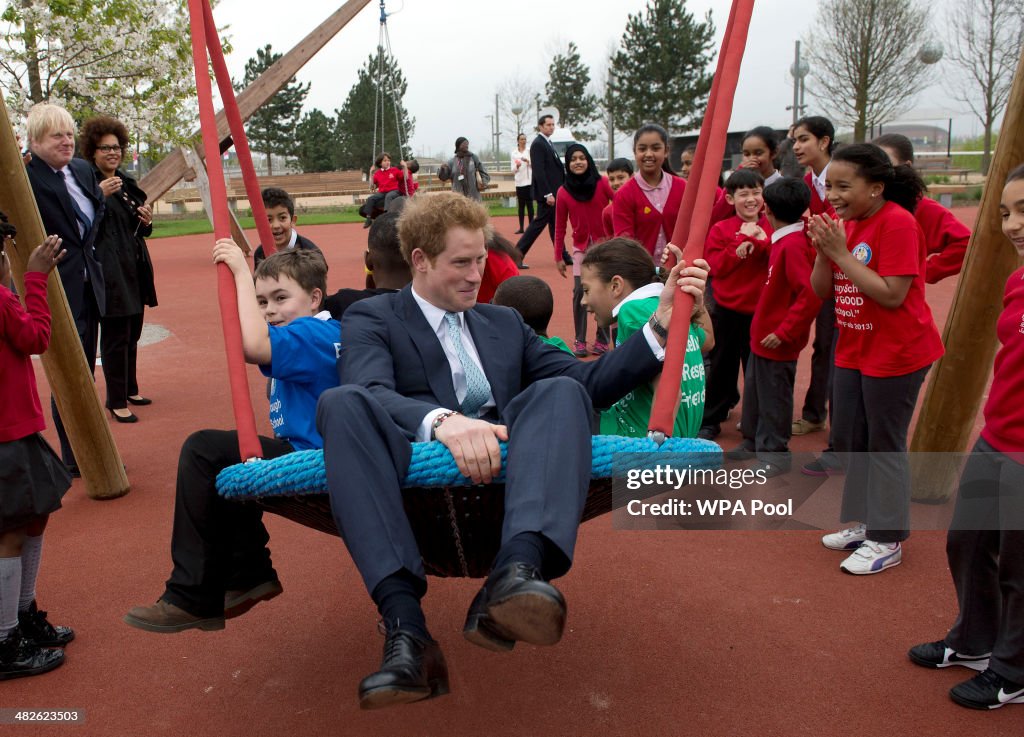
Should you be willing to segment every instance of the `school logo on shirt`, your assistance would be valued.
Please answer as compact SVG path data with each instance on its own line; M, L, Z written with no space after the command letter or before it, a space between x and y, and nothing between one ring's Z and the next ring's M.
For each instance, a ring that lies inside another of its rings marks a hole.
M643 211L645 215L648 214L650 214L651 210L651 208L649 207L645 207Z
M859 262L866 265L870 262L873 254L871 247L865 242L861 242L851 252L855 259Z

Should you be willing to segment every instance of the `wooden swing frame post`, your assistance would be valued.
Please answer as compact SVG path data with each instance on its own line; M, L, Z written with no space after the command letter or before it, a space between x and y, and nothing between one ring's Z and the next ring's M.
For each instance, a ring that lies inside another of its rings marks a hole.
M1020 262L1016 253L1001 231L998 205L1008 171L1024 161L1024 58L1022 54L1014 77L995 151L955 296L943 333L946 352L933 371L910 446L914 501L942 504L952 496L959 477L959 454L966 450L989 378L997 346L996 323L1001 312L1005 281Z
M42 356L42 363L90 498L109 499L125 495L131 488L95 387L58 272L54 270L48 278L47 298L51 313L51 336L48 349ZM8 251L14 277L19 290L23 293L25 268L31 251L44 240L46 234L10 120L5 102L0 101L0 173L5 184L0 190L0 210L5 212L18 229L17 241Z

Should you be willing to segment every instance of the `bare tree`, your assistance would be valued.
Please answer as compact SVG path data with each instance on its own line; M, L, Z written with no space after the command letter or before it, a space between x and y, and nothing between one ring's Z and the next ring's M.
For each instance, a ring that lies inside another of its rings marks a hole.
M518 133L532 131L534 127L532 123L536 116L535 112L538 89L534 83L518 73L502 81L498 88L497 93L499 97L499 114L503 123L504 130L508 132L514 145Z
M984 151L982 161L982 172L987 174L991 159L993 128L996 119L1006 106L1014 73L1024 46L1024 0L959 0L958 4L950 9L948 26L952 29L949 40L951 60L961 73L960 79L953 85L955 97L966 104L984 127Z
M813 26L806 40L812 75L816 83L810 90L839 121L853 125L855 141L864 142L869 127L889 120L909 107L926 82L928 67L918 59L919 48L928 37L927 11L917 0L823 0Z

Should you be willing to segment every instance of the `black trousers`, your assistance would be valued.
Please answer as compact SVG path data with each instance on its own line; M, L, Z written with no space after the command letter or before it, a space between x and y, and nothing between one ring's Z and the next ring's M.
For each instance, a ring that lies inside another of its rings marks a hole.
M525 257L536 240L546 227L553 244L555 225L554 221L555 207L547 204L546 200L537 200L537 215L530 223L526 230L517 243L516 246Z
M574 276L574 283L572 308L575 333L575 340L586 344L587 338L587 326L589 311L582 305L583 291L580 276ZM596 341L609 345L609 329L598 326L596 332Z
M361 216L366 217L372 217L375 209L385 209L385 201L388 193L374 192L368 196L358 211Z
M517 186L516 190L518 210L518 214L519 230L522 231L524 227L524 211L528 213L528 222L532 222L534 218L534 213L533 200L531 194L532 189L530 185L524 186Z
M127 407L127 397L138 395L137 368L138 343L141 336L145 316L141 313L136 315L109 317L101 318L100 349L102 360L102 367L107 389L106 406L111 409L122 409Z
M220 616L223 612L225 591L235 589L248 589L267 581L277 579L267 546L269 536L262 522L262 511L252 504L225 500L217 494L215 482L218 472L240 462L237 431L201 430L191 435L182 446L178 464L171 549L173 569L162 598L196 616ZM292 446L285 441L260 436L265 460L293 452Z
M982 654L991 652L989 667L1014 683L1024 683L1024 466L996 450L982 438L974 446L961 477L955 512L947 538L947 557L959 604L958 618L944 640L948 646L963 654ZM964 529L973 525L984 529Z
M758 459L786 470L791 467L791 455L788 445L792 429L793 395L796 366L796 361L776 361L751 353L746 364L741 426L745 445L756 453Z
M404 569L418 577L425 578L421 555L402 503L401 486L411 455L411 443L370 391L358 385L347 385L325 391L318 403L317 426L325 441L324 455L328 489L335 523L370 593L381 580ZM558 547L564 557L557 568L545 569L551 578L564 574L571 563L579 523L589 489L591 468L590 400L582 385L572 379L561 377L536 381L507 404L499 420L508 427L509 437L501 544L522 532L539 532ZM552 442L551 430L558 427L558 442Z
M920 389L929 368L925 367L906 375L882 378L869 377L856 370L836 367L834 373L834 396L831 441L846 471L840 522L864 522L867 526L867 538L872 541L890 543L905 540L909 535L909 510L911 491L909 460L907 453L907 434Z
M712 319L715 336L715 344L708 357L705 407L702 426L717 426L726 419L730 410L740 399L737 383L741 366L745 370L750 351L750 329L753 315L740 313L716 304Z
M811 377L801 414L803 419L816 423L823 423L828 418L828 404L830 400L833 377L835 321L834 300L830 299L823 303L815 322L815 337L813 343L811 363Z
M100 312L91 288L84 289L82 309L74 317L77 331L91 375L95 376L95 369L100 319ZM76 466L77 463L63 424L58 411L55 398L51 394L51 412L55 429L58 435L62 461L68 466Z

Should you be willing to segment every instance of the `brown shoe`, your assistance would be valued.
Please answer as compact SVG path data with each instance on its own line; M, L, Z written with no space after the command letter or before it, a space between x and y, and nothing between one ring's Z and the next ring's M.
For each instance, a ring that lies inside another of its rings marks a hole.
M825 422L817 423L801 418L792 422L792 435L795 436L803 435L823 430L825 427Z
M207 631L222 630L225 626L225 620L223 616L205 618L196 616L160 598L154 605L147 607L140 606L132 609L123 617L125 623L136 628L157 633L175 633L190 629L196 628Z
M261 601L267 601L277 596L283 592L283 588L278 580L271 580L258 585L248 590L230 590L225 593L224 614L225 619L235 618L244 614Z

